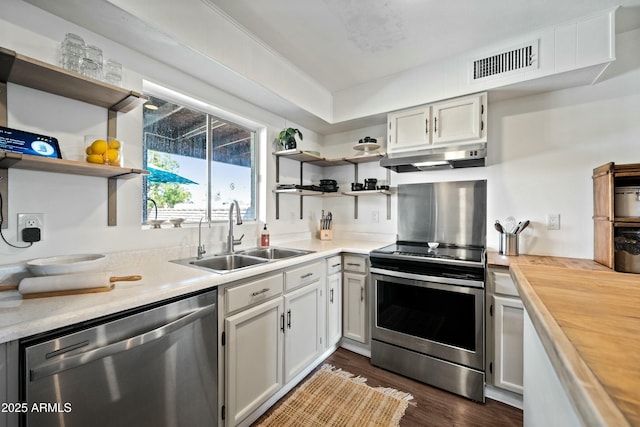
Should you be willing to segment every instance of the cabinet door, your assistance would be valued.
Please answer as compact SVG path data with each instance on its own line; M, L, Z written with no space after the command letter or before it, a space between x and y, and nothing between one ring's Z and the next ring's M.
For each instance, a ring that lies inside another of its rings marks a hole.
M433 144L479 141L484 139L485 132L483 118L485 105L482 101L483 95L474 95L449 101L433 104L432 108L433 120L433 127L432 140Z
M336 273L328 277L327 284L327 291L326 295L327 301L327 346L331 346L337 344L342 335L342 273Z
M521 299L494 296L494 315L495 363L493 376L495 386L517 393L523 394L523 333L524 311Z
M367 274L351 273L344 272L343 275L343 336L362 343L366 343L367 338L366 293Z
M292 379L320 355L321 347L319 323L320 307L320 280L312 284L285 295L285 315L286 319L284 353L285 383Z
M226 403L226 418L228 425L234 426L255 410L271 396L283 386L283 377L282 368L283 360L282 345L284 320L282 298L278 298L247 310L225 319L226 348L225 353L226 364L225 381Z
M387 152L390 153L419 149L421 147L426 147L430 142L430 133L431 109L429 105L388 114L388 131Z

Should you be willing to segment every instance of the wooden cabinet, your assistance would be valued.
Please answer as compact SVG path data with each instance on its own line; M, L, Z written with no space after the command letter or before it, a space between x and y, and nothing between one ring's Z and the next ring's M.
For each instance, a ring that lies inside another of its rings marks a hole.
M481 93L391 113L387 117L387 152L393 154L416 151L432 147L441 144L486 142L487 138L486 122L487 112L487 93Z
M335 345L339 342L342 336L342 261L340 255L327 259L327 285L326 298L327 302L326 345L328 347Z
M368 323L367 296L368 272L367 257L351 255L345 255L343 259L343 337L362 343L367 343L369 326Z
M492 383L496 387L522 395L523 391L523 332L524 310L523 305L507 268L489 267L488 272L488 300L490 305L487 322L491 325L486 329L492 332L487 344L492 349L488 352L489 378L493 379Z
M594 209L594 260L610 268L615 269L615 257L614 238L617 231L630 228L640 228L640 217L621 217L615 213L615 192L617 187L634 186L640 186L640 164L631 164L617 165L613 163L607 163L593 170L593 187Z

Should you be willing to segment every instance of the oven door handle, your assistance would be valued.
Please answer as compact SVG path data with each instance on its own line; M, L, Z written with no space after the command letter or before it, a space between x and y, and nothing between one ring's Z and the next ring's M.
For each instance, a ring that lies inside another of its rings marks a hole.
M63 358L62 360L45 363L30 370L30 380L32 381L83 365L90 362L108 357L122 352L131 350L135 348L158 340L204 316L208 315L216 310L216 304L211 304L190 313L172 322L138 335L79 354Z
M393 277L405 279L438 283L450 285L455 285L472 287L477 288L484 288L484 282L471 280L458 279L443 277L429 276L412 273L376 268L370 268L370 273L374 275L378 275L378 278L383 279L381 276Z

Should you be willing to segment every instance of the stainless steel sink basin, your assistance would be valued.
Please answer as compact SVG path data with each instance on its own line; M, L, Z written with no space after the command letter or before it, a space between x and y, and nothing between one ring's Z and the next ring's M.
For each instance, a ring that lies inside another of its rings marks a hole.
M312 251L297 250L295 249L268 247L270 248L264 248L250 249L245 251L228 254L223 254L206 257L201 259L191 258L171 261L176 263L195 267L208 270L217 273L222 274L267 263L276 261L282 259L305 255Z
M294 249L280 248L271 247L267 248L263 248L248 250L240 252L245 255L263 258L271 260L288 258L297 256L301 256L310 253L309 251L299 250Z

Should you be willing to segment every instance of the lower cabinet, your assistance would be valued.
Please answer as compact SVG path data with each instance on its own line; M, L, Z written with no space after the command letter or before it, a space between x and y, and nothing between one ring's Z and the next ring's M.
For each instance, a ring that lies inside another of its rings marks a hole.
M225 331L226 335L225 352L226 367L225 384L226 405L225 416L227 425L236 425L256 409L283 386L283 325L284 303L281 297L231 316L225 320Z
M362 343L367 343L368 338L367 293L368 273L367 258L348 255L344 255L344 262L343 285L343 337Z
M255 411L273 395L320 356L322 349L322 335L324 328L319 327L324 318L325 303L321 293L325 285L322 264L316 263L248 283L225 289L225 308L232 307L239 311L224 318L225 391L224 417L226 426L235 426Z
M494 332L488 339L487 346L492 346L492 351L487 352L494 357L488 361L493 386L521 395L523 394L523 350L524 308L515 286L510 276L508 268L489 267L488 272L488 290L490 294L488 300L490 305L488 322L490 321L492 327L487 329Z

